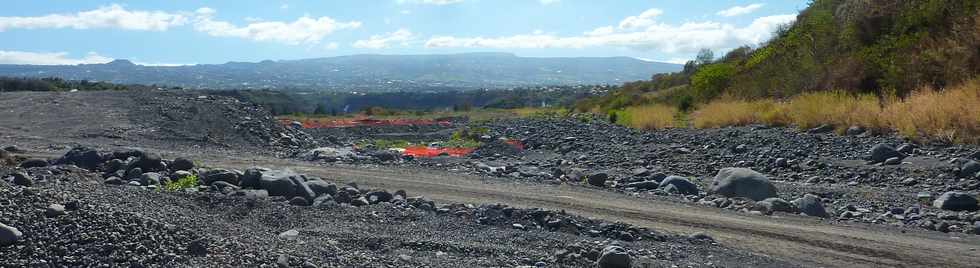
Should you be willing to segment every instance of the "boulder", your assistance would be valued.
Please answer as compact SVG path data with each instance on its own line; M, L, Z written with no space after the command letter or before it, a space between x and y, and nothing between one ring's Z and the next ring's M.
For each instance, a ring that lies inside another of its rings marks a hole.
M352 200L350 203L351 205L356 206L365 206L371 204L364 196L357 198Z
M627 251L621 247L613 245L604 248L601 252L596 264L597 268L630 268L632 264L631 258Z
M23 235L19 230L13 227L0 223L0 246L6 246L14 244L22 239Z
M697 186L686 178L678 176L669 176L662 181L661 181L659 185L661 188L665 188L669 185L676 189L678 193L686 195L691 195L696 194L700 191Z
M151 172L162 171L166 168L161 158L158 154L150 153L144 153L141 157L137 158L137 160L132 163L131 167L137 167L141 168L145 172Z
M382 190L377 190L379 191L372 191L365 195L366 199L368 200L370 204L375 204L383 202L389 202L393 199L393 195L390 193L386 191Z
M326 194L331 196L336 195L337 191L337 185L321 180L312 180L304 183L318 196Z
M603 172L599 172L588 175L587 180L588 184L599 187L604 187L605 183L608 178L608 174Z
M864 134L866 130L863 127L859 126L851 126L845 131L845 135L850 136L855 136L859 135Z
M635 182L626 184L625 187L630 188L634 188L640 190L651 190L656 189L659 187L659 183L655 181L643 181L639 182Z
M756 210L762 211L768 214L775 212L781 212L794 213L797 211L797 207L793 204L780 198L776 197L771 197L755 203Z
M48 166L48 162L42 159L28 159L21 162L19 166L26 169L27 168L44 167Z
M159 185L162 177L159 173L153 172L148 172L140 175L140 179L139 180L142 185Z
M293 176L289 178L292 182L295 187L294 191L293 191L295 195L303 197L307 200L311 201L315 199L317 195L313 190L308 187L300 176Z
M870 155L870 159L872 163L882 163L893 157L898 157L899 159L903 159L907 156L897 151L894 147L886 144L877 144L870 149L869 153Z
M305 198L300 196L295 196L289 200L289 204L297 206L308 206L310 205L309 201Z
M51 204L46 208L45 212L45 216L52 218L64 215L66 214L64 206L59 204Z
M261 186L260 181L263 175L263 172L268 171L267 169L257 168L250 168L245 170L244 174L240 177L239 185L244 188L260 188Z
M974 195L962 192L946 192L934 201L933 206L944 210L957 211L974 211L978 210L978 201Z
M799 211L800 212L809 216L812 216L824 218L830 217L823 205L821 198L815 195L807 194L803 197L797 199L793 201Z
M320 196L313 200L313 206L319 207L324 205L329 202L333 202L333 197L330 195L325 194Z
M64 165L75 165L81 168L91 170L95 170L103 162L103 158L96 150L85 147L75 147L68 152L62 157L55 161L55 164Z
M217 181L224 181L234 185L239 185L240 176L238 172L232 170L224 169L213 169L202 173L202 181L205 185L209 185Z
M296 187L290 177L297 176L299 175L295 173L287 170L275 170L271 171L262 172L262 175L260 179L260 188L267 190L270 196L285 196L289 197L294 195Z
M961 165L959 169L958 175L963 178L968 178L973 176L980 172L980 162L975 161L971 160L967 160Z
M174 159L169 167L171 170L176 171L182 170L187 171L192 170L195 166L195 164L190 160L183 158L178 158Z
M745 168L723 168L717 173L709 190L710 193L717 194L727 197L742 197L751 199L757 201L776 196L776 189L766 176L753 170Z
M106 184L113 185L122 185L125 183L121 178L114 176L112 176L104 180L105 185Z
M13 177L13 183L16 185L22 186L26 186L28 187L33 185L33 178L29 175L23 172L15 172L10 175Z

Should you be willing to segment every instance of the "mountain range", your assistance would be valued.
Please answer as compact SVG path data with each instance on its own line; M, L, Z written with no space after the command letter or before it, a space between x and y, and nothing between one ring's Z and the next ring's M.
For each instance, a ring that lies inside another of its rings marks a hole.
M614 84L650 78L652 74L679 71L683 65L647 61L626 57L583 57L549 58L521 57L507 53L467 53L439 55L376 55L370 54L294 60L250 62L235 62L178 66L150 66L138 65L126 60L116 60L102 64L58 65L0 65L0 76L21 77L56 77L73 80L89 80L128 84L141 84L200 89L256 89L350 91L431 91L552 85Z

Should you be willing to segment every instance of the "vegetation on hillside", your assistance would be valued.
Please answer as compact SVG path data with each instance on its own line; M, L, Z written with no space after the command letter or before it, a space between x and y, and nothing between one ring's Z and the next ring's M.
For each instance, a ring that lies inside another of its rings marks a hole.
M680 111L680 119L687 113L693 127L713 127L757 123L784 124L807 128L830 123L840 129L856 125L880 131L897 131L909 137L980 143L976 138L980 115L974 107L980 106L976 79L980 73L980 6L980 0L814 0L798 17L796 23L778 28L771 40L755 48L746 46L735 49L718 58L705 49L680 72L654 75L651 80L628 83L606 95L584 99L576 103L575 111L606 114L611 119L628 119L623 125L636 125L635 118L666 118L664 109L655 109L650 106L668 106ZM680 125L660 123L638 127Z
M85 80L67 80L59 78L27 78L5 77L0 77L0 92L11 91L69 91L73 90L86 91L111 90L144 89L155 88L155 86L129 85L123 85L104 82L97 82Z

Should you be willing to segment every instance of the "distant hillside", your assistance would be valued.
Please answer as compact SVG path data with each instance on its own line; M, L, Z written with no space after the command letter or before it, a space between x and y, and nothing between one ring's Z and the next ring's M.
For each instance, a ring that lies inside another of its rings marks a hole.
M0 65L0 76L29 77L57 77L74 80L94 80L125 84L152 84L190 88L227 89L307 89L341 91L398 91L497 88L542 85L612 84L649 78L651 74L678 71L682 65L646 61L625 57L591 58L532 58L503 53L471 53L447 55L357 55L314 59L250 62L230 62L225 64L161 67L136 65L126 60L118 60L104 64L91 64L68 66Z

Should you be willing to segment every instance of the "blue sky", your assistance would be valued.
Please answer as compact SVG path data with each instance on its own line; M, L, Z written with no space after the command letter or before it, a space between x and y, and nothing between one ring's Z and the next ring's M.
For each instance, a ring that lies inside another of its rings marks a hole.
M34 0L5 2L0 14L0 64L70 64L103 62L114 59L128 59L141 64L185 64L294 59L359 54L432 54L493 51L540 57L625 56L651 60L680 62L692 58L699 48L707 47L720 52L737 46L765 41L776 26L790 22L807 4L807 0L749 1L689 0L683 1L624 0L607 1L565 0L383 0L343 1L255 0L225 1L139 1L123 2Z

